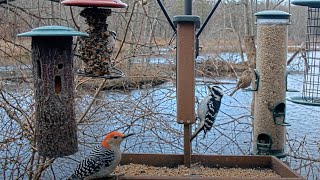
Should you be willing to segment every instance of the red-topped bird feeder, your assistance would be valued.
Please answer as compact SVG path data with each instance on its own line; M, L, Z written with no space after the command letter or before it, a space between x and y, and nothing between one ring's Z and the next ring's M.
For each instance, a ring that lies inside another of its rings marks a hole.
M90 37L79 38L79 52L81 60L84 62L84 66L76 73L83 76L104 78L108 79L119 78L124 76L122 71L114 67L114 63L112 60L112 55L115 44L116 37L116 33L108 29L108 24L106 23L107 17L111 15L111 8L126 8L127 4L124 3L119 0L66 0L61 3L68 6L74 6L87 7L79 13L80 15L85 18L88 26L86 30Z
M128 5L119 0L66 0L61 3L68 6L72 6L89 7L99 7L116 8L126 8L127 6Z

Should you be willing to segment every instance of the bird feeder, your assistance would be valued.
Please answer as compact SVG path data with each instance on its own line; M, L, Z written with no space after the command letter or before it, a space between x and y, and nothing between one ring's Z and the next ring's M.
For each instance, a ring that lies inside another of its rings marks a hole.
M259 81L256 82L258 87L256 91L254 112L253 131L253 154L262 155L274 155L280 158L285 156L284 147L285 149L285 126L289 125L285 121L285 107L286 85L286 66L287 50L288 28L290 14L282 11L271 10L255 13L257 20L257 66L256 73L259 74Z
M294 0L291 4L302 6L307 6L308 8L307 30L305 43L306 47L305 49L306 51L307 66L305 68L304 72L303 87L301 96L291 97L287 99L295 103L307 105L320 106L320 51L319 47L320 41L320 33L319 35L320 27L319 21L320 19L320 0Z
M118 69L114 68L114 62L112 62L112 55L115 44L116 35L115 32L108 30L108 24L106 23L107 17L111 15L111 8L124 8L128 6L119 0L66 0L61 3L68 6L78 6L85 7L80 14L82 17L86 18L86 22L88 26L86 30L90 37L79 37L79 44L80 46L78 51L80 55L80 57L84 63L84 68L76 73L80 75L92 77L98 77L110 79L115 78L123 77L123 73Z
M72 58L73 60L72 48L73 36L87 36L86 33L75 31L71 28L60 26L45 26L43 27L36 28L29 32L18 34L21 37L32 37L32 59L33 67L34 89L36 120L35 123L35 134L37 145L38 153L43 156L52 157L59 157L73 154L78 151L77 132L74 109L74 84L73 67Z
M191 126L195 121L195 110L194 106L195 102L195 63L194 59L195 55L195 33L196 29L200 27L200 20L199 16L187 15L182 15L178 16L174 16L173 21L177 29L177 122L184 125L184 145L185 165L190 168L191 158L191 147L190 143L191 133Z

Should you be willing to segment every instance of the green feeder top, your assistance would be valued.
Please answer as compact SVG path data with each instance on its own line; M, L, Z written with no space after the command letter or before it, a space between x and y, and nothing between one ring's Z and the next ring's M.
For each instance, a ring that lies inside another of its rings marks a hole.
M320 8L320 0L293 0L291 3L295 5L302 6L307 6L311 8Z
M22 33L17 35L17 36L24 37L41 36L90 36L86 33L76 31L72 28L67 27L63 26L44 26L36 28L35 28L28 32Z
M191 22L195 23L197 29L198 28L200 27L200 18L199 16L191 15L178 15L173 17L173 22L176 28L177 26L177 24L181 22Z
M263 11L256 13L255 12L256 19L257 17L257 24L289 24L289 20L291 15L288 13L283 11L275 10L265 10L267 11Z

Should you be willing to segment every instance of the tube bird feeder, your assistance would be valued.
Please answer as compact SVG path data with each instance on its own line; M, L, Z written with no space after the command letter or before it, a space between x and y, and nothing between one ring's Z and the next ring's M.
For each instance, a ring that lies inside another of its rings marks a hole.
M195 121L195 106L194 108L195 100L195 59L194 61L195 53L195 33L196 29L200 27L200 20L199 16L187 15L180 15L178 16L174 16L173 21L177 29L177 122L184 125L184 146L185 166L190 168L191 158L191 147L190 143L191 133L191 126Z
M290 14L282 11L271 10L255 13L257 20L257 67L256 71L258 75L257 78L259 79L257 87L254 111L253 132L253 154L262 155L274 155L280 158L285 156L285 126L289 125L285 121L285 107L286 85L286 66L287 50L288 28Z
M87 36L87 34L62 26L45 26L36 28L29 32L18 34L21 37L32 37L32 56L33 70L34 86L35 108L36 115L35 130L35 134L37 145L38 153L43 156L52 157L59 157L73 154L78 151L77 132L74 109L74 81L72 57L73 59L72 48L73 36Z
M319 22L320 20L320 0L294 0L291 4L302 6L308 6L308 11L307 28L305 46L306 44L306 57L307 61L306 65L304 72L303 87L301 96L290 97L287 99L293 102L300 104L316 106L320 106L320 50L319 46L320 42L320 26Z
M115 44L116 37L116 33L112 31L108 30L108 25L106 22L108 16L111 16L111 8L124 8L128 5L118 0L66 0L61 3L68 6L77 6L86 7L81 11L80 15L85 18L88 26L86 30L90 37L80 37L79 42L80 46L78 51L81 59L84 63L84 68L77 73L84 76L105 78L109 79L123 77L123 73L118 69L114 67L114 62L112 62L112 55Z

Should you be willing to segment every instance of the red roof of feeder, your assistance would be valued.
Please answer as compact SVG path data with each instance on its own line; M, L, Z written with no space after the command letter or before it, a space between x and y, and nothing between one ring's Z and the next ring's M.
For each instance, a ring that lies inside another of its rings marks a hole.
M128 5L124 3L120 0L65 0L61 2L62 4L70 6L74 6L91 7L101 7L118 8L126 8L127 6Z

